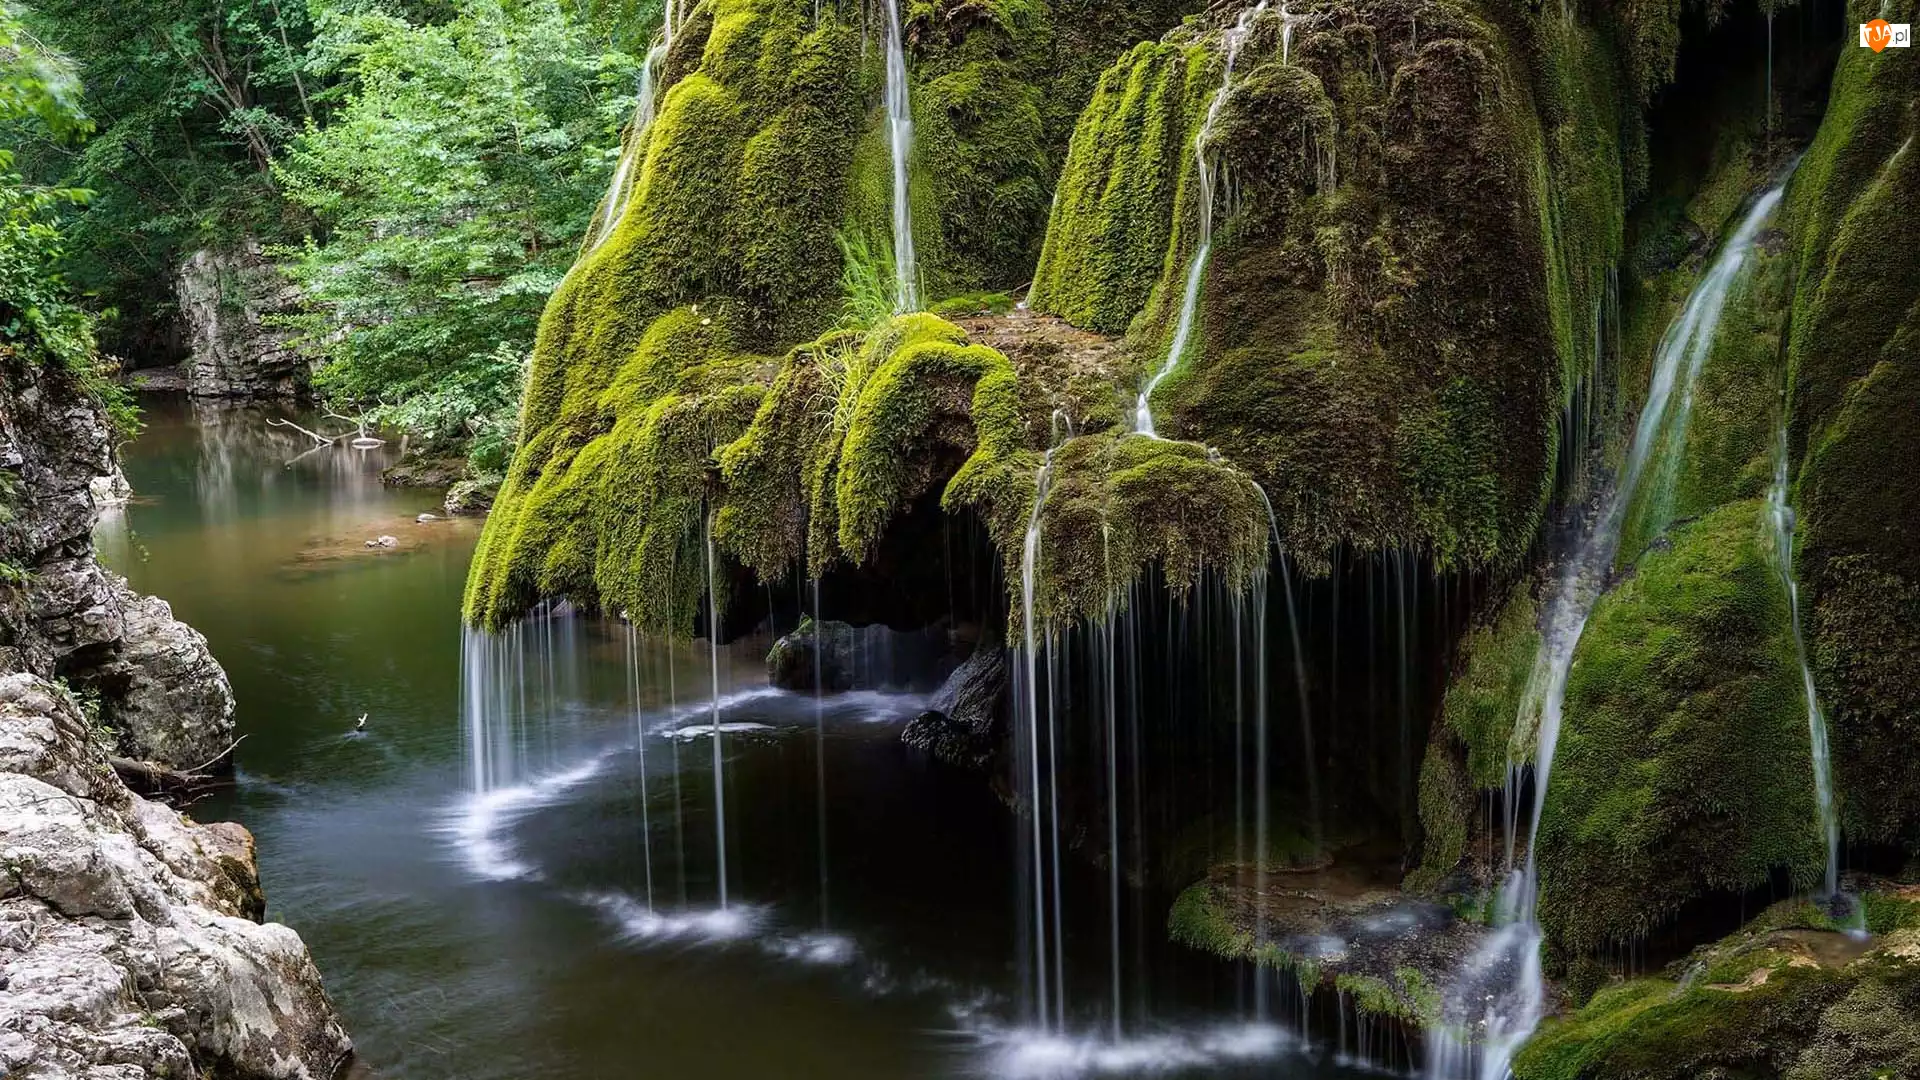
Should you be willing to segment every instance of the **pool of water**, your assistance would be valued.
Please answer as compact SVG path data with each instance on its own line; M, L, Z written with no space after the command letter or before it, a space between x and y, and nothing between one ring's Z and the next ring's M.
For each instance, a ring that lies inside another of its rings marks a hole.
M637 642L614 622L575 617L525 625L515 676L524 716L508 776L478 786L463 712L460 592L478 529L472 520L416 520L438 510L438 492L383 488L379 474L394 450L317 449L266 412L148 400L146 430L124 454L136 500L101 523L102 558L204 633L233 681L242 733L236 788L193 808L204 819L231 817L255 831L271 917L294 926L310 945L364 1060L379 1076L409 1078L888 1078L933 1076L1346 1076L1354 1071L1299 1036L1297 1022L1256 1014L1257 996L1290 1014L1287 994L1254 995L1249 973L1165 943L1166 896L1123 895L1116 955L1104 872L1069 867L1065 918L1066 1026L1047 1036L1024 1024L1018 824L981 777L922 761L898 740L922 700L908 688L821 699L764 688L765 634L738 642L718 656L725 833L717 830L712 659L704 643ZM728 900L719 899L722 837Z

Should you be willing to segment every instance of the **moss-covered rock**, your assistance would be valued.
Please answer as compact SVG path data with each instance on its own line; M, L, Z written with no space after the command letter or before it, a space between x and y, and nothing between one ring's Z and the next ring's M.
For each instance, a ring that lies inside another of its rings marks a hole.
M1843 827L1851 841L1896 842L1920 849L1920 615L1920 443L1920 246L1900 240L1895 223L1920 202L1920 109L1920 69L1859 48L1843 48L1835 75L1828 113L1788 192L1788 212L1799 257L1789 350L1792 448L1797 468L1795 503L1800 512L1798 566L1816 676L1829 716ZM1887 4L1849 3L1848 24L1878 17L1895 22L1920 20L1912 0Z
M1804 885L1819 880L1825 854L1813 801L1813 773L1785 590L1765 548L1762 502L1741 500L1672 530L1594 610L1574 657L1551 784L1537 838L1541 920L1550 938L1571 952L1588 953L1639 940L1689 900L1715 890L1746 891L1783 869Z
M1556 415L1591 360L1592 320L1607 265L1619 253L1622 204L1616 116L1607 93L1616 75L1604 36L1574 21L1501 12L1496 25L1462 4L1418 0L1291 4L1291 47L1283 49L1281 11L1255 18L1208 145L1224 181L1192 348L1157 395L1164 430L1218 447L1268 490L1289 548L1312 563L1337 543L1422 551L1443 567L1511 565L1528 546L1539 523L1556 458ZM1135 50L1105 74L1074 138L1033 291L1034 306L1111 332L1126 327L1143 354L1164 353L1197 242L1199 186L1191 145L1223 73L1216 32L1197 23Z
M1776 1077L1785 1080L1848 1080L1907 1076L1920 1066L1920 934L1901 929L1873 942L1860 942L1795 916L1806 907L1789 902L1772 909L1738 933L1670 967L1664 976L1638 978L1605 988L1575 1015L1547 1023L1514 1060L1517 1080L1692 1080L1699 1077Z
M1288 971L1309 991L1324 989L1338 993L1342 1007L1419 1028L1437 1022L1442 1004L1440 991L1453 971L1472 952L1483 931L1443 906L1404 896L1390 886L1390 878L1370 877L1368 868L1343 865L1337 862L1304 869L1272 869L1261 883L1248 867L1223 867L1180 893L1168 915L1168 932L1174 942L1214 954Z

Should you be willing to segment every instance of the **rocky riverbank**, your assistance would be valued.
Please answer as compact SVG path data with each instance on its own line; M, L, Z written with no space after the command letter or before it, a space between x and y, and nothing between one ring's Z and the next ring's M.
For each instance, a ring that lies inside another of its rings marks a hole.
M66 373L0 355L0 579L0 882L0 1074L41 1080L208 1076L246 1080L318 1080L343 1074L352 1049L303 941L288 927L266 923L251 834L236 824L199 825L167 806L135 796L115 772L128 765L217 772L234 744L233 697L226 677L199 633L175 619L165 601L141 595L97 563L91 534L102 507L118 494L95 479L115 475L112 436L97 404Z

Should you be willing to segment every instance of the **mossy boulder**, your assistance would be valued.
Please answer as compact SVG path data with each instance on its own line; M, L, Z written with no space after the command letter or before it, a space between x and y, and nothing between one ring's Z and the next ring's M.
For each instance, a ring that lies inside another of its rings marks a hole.
M1557 755L1537 838L1541 921L1552 942L1573 953L1592 953L1637 941L1691 900L1716 891L1740 892L1764 884L1778 871L1807 886L1820 879L1826 857L1815 810L1807 722L1784 587L1766 548L1761 501L1736 501L1673 529L1596 605L1578 647L1567 686Z
M1740 932L1671 966L1664 975L1638 978L1604 988L1575 1015L1547 1022L1513 1061L1516 1080L1692 1080L1699 1077L1773 1077L1782 1080L1850 1080L1908 1076L1920 1067L1920 933L1902 928L1868 943L1820 926L1810 906L1788 902L1768 911Z
M1623 198L1616 113L1605 104L1616 73L1604 34L1555 13L1487 21L1467 5L1419 0L1290 4L1291 46L1277 8L1254 19L1207 146L1222 181L1193 342L1155 398L1164 431L1218 448L1267 489L1288 548L1312 564L1341 542L1367 549L1416 549L1444 568L1513 565L1539 526L1558 453L1556 416L1591 360L1591 326L1608 264L1619 253ZM1103 76L1072 143L1031 298L1036 308L1129 337L1144 356L1164 356L1198 242L1200 184L1191 146L1223 76L1217 23L1198 22L1134 50Z
M1326 990L1338 995L1341 1007L1418 1029L1438 1021L1442 1003L1441 989L1461 962L1471 955L1483 931L1443 906L1403 895L1391 886L1391 864L1384 876L1365 866L1348 865L1337 855L1334 862L1299 868L1271 868L1262 881L1251 866L1218 867L1205 879L1180 892L1168 916L1168 932L1174 942L1232 959L1244 960L1290 972L1306 991Z
M1798 567L1816 677L1830 720L1843 829L1854 842L1899 843L1920 852L1920 644L1920 472L1920 245L1902 241L1896 222L1909 219L1920 200L1920 108L1920 68L1851 46L1840 52L1826 119L1793 179L1786 202L1798 256L1789 348L1791 441L1796 467L1795 504L1800 513ZM1885 5L1858 0L1848 5L1848 25L1878 17L1894 22L1920 21L1912 0Z

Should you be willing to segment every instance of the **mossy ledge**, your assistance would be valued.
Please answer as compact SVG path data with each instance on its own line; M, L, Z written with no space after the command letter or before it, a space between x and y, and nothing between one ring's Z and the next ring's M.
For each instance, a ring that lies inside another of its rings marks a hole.
M1352 865L1337 860L1303 868L1271 867L1262 882L1252 866L1222 866L1178 895L1168 915L1168 934L1174 942L1233 960L1244 960L1290 973L1306 991L1332 992L1342 1009L1392 1021L1409 1029L1421 1029L1438 1022L1442 1003L1440 990L1460 963L1471 954L1483 930L1445 907L1403 896L1359 857Z
M468 621L494 628L550 597L623 614L650 630L692 633L706 591L738 587L743 570L770 584L798 571L818 576L869 563L895 520L932 492L948 512L976 515L1015 572L1056 410L1074 427L1098 430L1120 415L1114 382L1090 389L1085 371L972 342L957 325L931 315L903 315L863 331L843 330L841 256L834 234L884 235L885 198L876 200L877 59L863 54L857 13L818 14L798 0L706 0L690 15L665 67L659 116L645 132L634 194L607 241L584 256L550 300L535 348L516 454L478 549L463 608ZM1071 121L1043 91L1061 89L1074 110L1116 35L1160 32L1168 16L1154 5L1130 5L1095 32L1056 25L1046 4L1008 4L981 11L933 3L909 10L917 114L925 125L913 198L935 295L961 295L956 311L995 307L993 289L1016 284L1038 241L1053 152ZM1246 475L1195 444L1126 438L1108 430L1061 449L1058 496L1043 508L1042 610L1050 619L1101 615L1154 563L1177 591L1210 572L1247 586L1266 563L1267 518ZM708 570L708 537L727 565Z

